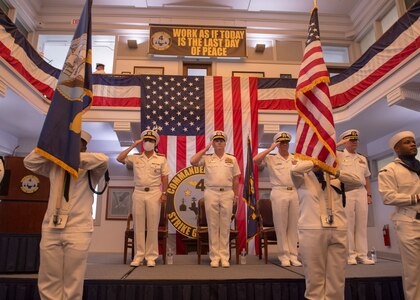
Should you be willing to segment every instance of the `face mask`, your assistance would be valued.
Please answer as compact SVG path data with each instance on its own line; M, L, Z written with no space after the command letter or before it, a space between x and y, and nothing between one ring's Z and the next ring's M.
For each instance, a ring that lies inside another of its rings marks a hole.
M154 150L155 146L155 144L151 142L144 142L143 145L144 150L148 152L149 151L150 151Z

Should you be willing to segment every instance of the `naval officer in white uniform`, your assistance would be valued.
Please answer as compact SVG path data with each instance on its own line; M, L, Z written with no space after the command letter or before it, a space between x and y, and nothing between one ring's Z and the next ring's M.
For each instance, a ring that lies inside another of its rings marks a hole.
M292 265L295 266L302 266L301 262L297 259L298 253L297 249L298 237L297 223L298 221L299 209L298 196L291 180L290 171L294 158L293 154L289 153L289 145L291 138L290 132L281 131L276 134L273 139L273 144L266 150L256 155L252 160L260 166L267 167L269 172L270 182L272 186L272 190L270 194L270 199L272 204L273 218L277 240L278 250L278 258L282 266L288 267ZM276 148L278 148L278 153L270 155L268 154Z
M337 145L345 144L345 149L342 151L337 151L337 157L339 161L339 169L356 174L360 179L360 183L358 188L350 191L346 191L346 202L345 211L347 216L348 226L349 253L348 260L348 264L354 265L358 263L369 265L374 264L374 261L368 258L367 253L368 252L367 237L368 205L372 203L372 199L369 176L371 175L366 157L356 152L359 142L359 131L355 129L351 129L344 132L339 136L341 140Z
M161 138L155 130L146 130L141 133L141 138L119 154L117 161L124 164L133 169L135 187L132 198L133 202L132 210L134 223L135 244L136 254L130 265L136 267L142 265L144 259L146 259L148 267L155 267L157 257L159 256L158 247L158 230L161 208L161 202L165 202L167 198L166 193L168 185L168 176L170 172L166 157L153 151ZM128 155L131 150L141 143L144 151L138 155ZM146 227L147 229L147 238L146 235Z
M227 140L226 134L222 131L215 131L211 138L211 142L202 150L196 153L191 159L191 165L197 166L198 165L204 166L205 172L205 182L206 188L204 194L205 207L209 233L209 256L211 261L210 266L216 268L221 263L222 267L226 268L230 266L229 261L230 254L229 251L229 245L230 225L233 205L237 203L239 190L239 178L241 173L236 158L232 155L225 153L226 142ZM214 147L214 154L204 155L211 147Z

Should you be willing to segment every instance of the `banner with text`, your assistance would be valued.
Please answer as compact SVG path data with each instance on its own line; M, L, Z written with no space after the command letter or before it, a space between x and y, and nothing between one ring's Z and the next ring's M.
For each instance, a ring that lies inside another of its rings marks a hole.
M223 28L215 27L167 26L155 25L150 25L150 35L149 54L187 56L231 57L246 57L246 28L233 27L225 27Z

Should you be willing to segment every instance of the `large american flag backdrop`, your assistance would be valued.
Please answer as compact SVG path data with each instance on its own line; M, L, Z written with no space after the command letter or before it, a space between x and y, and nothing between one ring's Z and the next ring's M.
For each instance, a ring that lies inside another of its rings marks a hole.
M219 77L152 75L144 75L140 78L142 83L141 96L141 124L142 130L156 128L161 138L158 146L159 152L166 154L169 165L173 176L178 171L190 165L189 160L196 152L204 148L210 141L211 134L216 130L223 130L227 135L228 139L225 151L232 154L237 158L243 177L244 163L244 153L246 156L248 135L257 136L258 126L258 113L256 105L257 95L257 78ZM237 219L238 230L243 233L240 239L240 247L244 247L246 242L246 225L244 204L241 200L238 204ZM254 145L255 150L258 145Z

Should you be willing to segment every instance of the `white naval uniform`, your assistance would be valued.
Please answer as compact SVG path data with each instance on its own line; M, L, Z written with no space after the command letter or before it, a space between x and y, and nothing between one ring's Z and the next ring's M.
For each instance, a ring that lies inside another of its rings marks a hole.
M379 172L378 181L378 188L384 204L389 205L394 205L396 209L392 216L392 218L399 241L399 245L403 268L403 281L405 296L405 300L416 300L420 299L420 278L419 274L420 266L420 220L416 218L416 213L420 213L420 202L413 206L411 203L411 195L420 195L420 180L419 175L403 166L401 159L397 158L386 166Z
M299 211L298 195L291 179L290 172L294 158L293 154L289 154L287 159L283 158L278 152L276 155L267 155L262 161L261 165L268 168L272 189L270 197L272 203L273 219L277 238L278 252L279 250L278 258L280 261L285 260L290 261L290 259L297 260L297 251L298 233L297 226Z
M356 257L363 259L367 259L368 246L367 245L367 232L368 210L368 206L367 191L365 187L366 183L366 177L371 176L366 157L357 153L352 154L345 149L342 151L337 151L337 157L339 161L339 169L347 172L351 172L355 174L359 177L360 185L358 188L350 191L346 191L346 203L345 212L347 217L348 227L349 253L349 259L356 259Z
M162 180L161 176L167 176L170 172L167 160L164 156L155 153L149 158L143 153L139 155L130 155L126 157L125 162L128 166L133 168L135 188L133 194L133 204L132 208L134 225L136 251L135 258L141 261L145 259L149 262L154 262L159 255L158 248L158 230L161 206L160 200L162 193L161 188ZM148 233L146 238L146 227Z
M233 185L233 178L241 173L236 158L229 154L225 153L220 159L216 154L207 155L202 157L198 165L203 165L205 172L205 182L206 188L204 194L206 217L208 222L209 240L209 256L212 263L216 263L220 262L225 263L229 261L229 246L230 224L231 220L234 196Z
M298 222L299 236L299 248L303 263L306 284L305 299L317 299L315 300L328 299L335 300L344 299L345 275L345 270L347 263L347 225L346 216L342 204L342 196L332 188L334 224L336 228L328 228L322 227L321 218L325 218L327 214L327 192L322 190L321 186L312 170L314 165L311 161L299 161L291 170L291 178L297 190L299 201L300 213ZM346 185L346 190L350 190L356 188L359 182L358 178L354 174L343 171L340 175L339 179L331 179L331 185L340 188L340 181Z
M23 160L26 168L38 174L49 177L50 181L50 193L48 205L42 224L42 238L40 244L40 265L38 279L38 286L41 299L82 299L84 278L86 269L86 263L93 230L93 221L92 214L93 194L89 187L88 172L89 169L91 174L92 186L96 186L108 167L108 157L100 153L80 153L80 163L77 180L71 177L68 203L64 198L59 189L60 183L64 178L62 168L37 153L33 151ZM60 214L69 215L64 229L49 228L49 222L55 212L57 196L62 198Z

